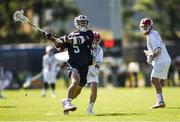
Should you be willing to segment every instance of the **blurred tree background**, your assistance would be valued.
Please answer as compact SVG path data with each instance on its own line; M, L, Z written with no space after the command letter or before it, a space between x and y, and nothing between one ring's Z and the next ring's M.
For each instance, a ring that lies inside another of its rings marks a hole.
M155 28L159 31L160 31L161 35L167 40L172 40L177 41L180 37L178 34L178 32L180 29L180 25L179 20L180 22L180 16L177 15L180 13L180 7L179 9L180 4L180 0L132 0L122 0L123 11L122 16L123 14L124 27L125 33L128 38L129 36L129 40L142 40L142 37L138 34L140 33L134 33L134 31L139 29L139 21L144 17L148 17L152 19L154 23Z
M0 28L0 44L21 43L37 43L41 41L42 39L42 34L36 31L31 31L32 28L29 26L30 31L28 29L18 29L21 27L22 28L25 26L27 27L28 25L24 24L22 24L19 22L14 22L13 17L13 13L17 10L21 10L21 9L25 10L25 16L29 16L28 17L32 22L35 16L36 17L37 23L36 23L40 28L44 28L49 31L56 31L53 33L63 34L67 31L66 26L67 22L75 16L79 14L79 9L74 5L74 1L72 0L0 0ZM55 23L55 29L53 29L52 23Z

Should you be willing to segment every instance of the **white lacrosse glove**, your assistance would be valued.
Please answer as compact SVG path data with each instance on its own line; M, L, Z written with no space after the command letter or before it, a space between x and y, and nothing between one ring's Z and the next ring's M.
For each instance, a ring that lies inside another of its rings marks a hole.
M148 64L152 64L152 61L155 59L151 56L153 55L147 55L147 62Z
M148 64L152 64L152 61L155 59L152 57L152 53L147 50L142 51L144 52L146 57L147 57L147 60L146 60Z
M147 56L151 53L147 50L143 50L143 51L145 54L145 56Z
M95 66L91 71L90 70L88 74L93 77L94 77L98 74L98 70Z

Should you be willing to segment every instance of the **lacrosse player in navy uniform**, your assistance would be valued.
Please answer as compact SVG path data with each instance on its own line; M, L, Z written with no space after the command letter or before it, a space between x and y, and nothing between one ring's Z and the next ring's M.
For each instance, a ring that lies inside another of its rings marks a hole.
M87 81L86 79L88 71L88 68L91 64L92 65L93 58L92 51L92 44L94 36L92 31L88 29L88 25L89 21L88 21L87 17L88 16L80 15L74 18L74 24L77 29L78 30L70 33L70 34L59 37L59 38L50 33L44 35L52 41L54 45L58 50L63 51L64 49L68 50L69 58L68 63L67 61L68 65L67 71L68 69L69 76L71 80L71 84L68 89L67 98L66 98L63 100L62 101L64 109L64 114L68 113L70 111L74 111L76 110L76 106L71 103L72 100L77 97L80 93L82 88L86 85Z

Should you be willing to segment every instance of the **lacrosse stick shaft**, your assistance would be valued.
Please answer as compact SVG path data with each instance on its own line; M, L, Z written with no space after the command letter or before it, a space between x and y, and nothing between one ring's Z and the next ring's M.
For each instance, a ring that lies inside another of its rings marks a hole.
M32 81L36 80L42 76L42 72L39 73L31 78L31 82L34 82Z
M29 24L35 28L43 33L47 34L47 32L35 25L29 21L28 24Z

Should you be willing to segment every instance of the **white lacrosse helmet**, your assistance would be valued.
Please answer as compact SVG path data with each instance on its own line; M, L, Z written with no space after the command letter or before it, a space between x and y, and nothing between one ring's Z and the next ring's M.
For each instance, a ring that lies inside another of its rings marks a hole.
M140 22L140 23L139 27L141 31L142 31L144 35L147 35L150 31L152 29L153 21L149 18L143 18Z
M75 17L74 21L74 25L78 30L83 31L83 32L87 30L89 21L88 20L87 16L83 15L78 15L80 16Z

